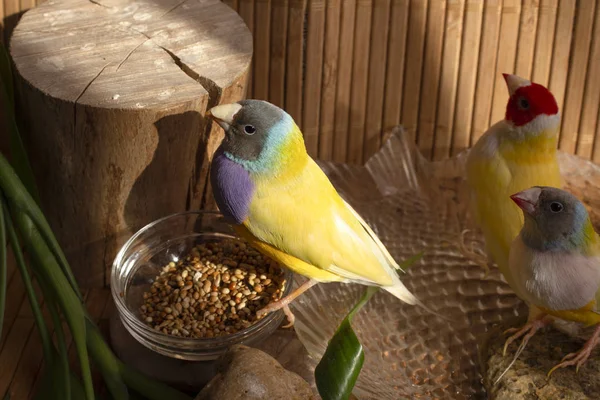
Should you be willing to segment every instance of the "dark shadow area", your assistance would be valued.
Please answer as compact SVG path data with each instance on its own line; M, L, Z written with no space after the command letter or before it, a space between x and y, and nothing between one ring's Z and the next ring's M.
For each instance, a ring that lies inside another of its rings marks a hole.
M197 148L202 148L198 141L199 137L205 136L201 130L203 118L197 111L189 111L181 114L166 116L155 122L158 139L158 143L152 160L137 179L130 192L125 205L124 216L127 225L131 227L140 227L157 219L173 213L186 211L190 172L186 167L193 164L192 160L195 156Z
M23 10L13 14L5 17L0 24L0 32L2 35L4 45L8 50L9 46L9 41L13 31L20 19L27 10Z

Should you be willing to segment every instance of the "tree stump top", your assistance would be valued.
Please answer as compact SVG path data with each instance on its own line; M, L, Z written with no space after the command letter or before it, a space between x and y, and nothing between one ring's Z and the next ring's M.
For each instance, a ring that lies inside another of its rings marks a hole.
M11 55L20 74L30 85L51 97L78 104L101 108L140 109L150 108L159 109L171 107L196 98L208 96L210 100L218 101L222 90L234 84L248 69L252 55L252 37L247 27L237 13L218 0L49 0L26 13L15 30L11 42Z

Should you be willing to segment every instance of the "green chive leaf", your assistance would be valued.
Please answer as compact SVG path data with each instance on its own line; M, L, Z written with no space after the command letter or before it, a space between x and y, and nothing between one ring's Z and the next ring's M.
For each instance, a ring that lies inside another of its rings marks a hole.
M352 318L369 300L379 289L379 287L369 286L356 304L347 314L330 340L324 354L315 369L315 380L318 391L323 400L345 400L349 398L356 383L364 362L364 353L363 348L351 325ZM423 251L401 263L400 268L405 269L416 263L423 255Z

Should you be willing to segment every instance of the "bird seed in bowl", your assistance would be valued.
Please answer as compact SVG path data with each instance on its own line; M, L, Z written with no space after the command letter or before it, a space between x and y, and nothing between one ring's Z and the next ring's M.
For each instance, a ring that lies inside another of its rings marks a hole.
M280 299L287 283L284 276L284 270L278 263L262 255L242 241L229 239L202 244L195 247L177 262L171 262L164 266L160 274L153 282L150 289L143 294L144 302L140 309L142 320L149 326L156 330L170 335L188 338L209 338L232 334L248 327L263 317L257 318L256 312L271 303Z

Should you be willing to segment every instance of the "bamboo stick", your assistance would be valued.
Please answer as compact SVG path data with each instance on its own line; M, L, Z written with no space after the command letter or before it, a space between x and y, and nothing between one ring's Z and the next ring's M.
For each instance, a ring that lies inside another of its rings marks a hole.
M409 7L410 0L392 0L390 22L390 29L388 43L388 54L386 72L385 97L383 119L383 128L384 132L388 132L400 123L400 115L402 104L402 91L404 80L405 62Z
M425 49L423 71L423 81L421 89L420 103L418 140L417 141L420 151L426 158L430 159L433 154L433 146L435 130L435 123L439 92L440 76L442 65L442 54L444 39L444 29L446 18L446 0L442 1L433 1L429 6L427 12L427 25L425 41Z
M441 85L436 121L435 139L433 147L433 160L439 160L449 157L453 130L458 78L458 74L460 66L460 57L461 49L465 0L449 0L446 16L445 36L440 84Z
M556 24L558 0L541 0L538 20L537 35L535 43L535 53L533 63L532 81L542 85L547 86L549 81L552 58L552 53Z
M489 128L494 87L497 80L496 71L497 51L499 43L499 35L501 19L502 0L489 0L485 3L482 27L482 34L477 72L477 77L472 122L472 131L470 139L471 145L477 142L483 133Z
M270 42L271 0L255 0L255 6L254 15L255 23L254 46L254 63L253 86L253 98L264 100L269 100L269 82Z
M495 83L493 94L491 117L490 123L493 123L504 118L505 111L508 98L508 92L503 78L502 73L514 73L518 38L521 7L520 0L505 0L503 4L500 32L501 39L499 43L496 70L494 77Z
M427 0L411 0L410 9L408 31L405 79L403 91L403 102L401 114L401 122L409 139L414 141L416 138L416 134L418 126L418 120L421 82L422 78L423 53L424 49L428 3Z
M484 4L483 0L468 0L465 7L464 28L461 50L461 57L458 81L458 90L457 95L454 125L452 137L452 155L456 155L461 151L469 147L472 124L472 117L474 110L474 101L477 73L477 64L479 55Z
M338 50L340 38L340 29L341 7L340 0L328 0L326 7L326 18L324 43L323 76L322 81L319 138L319 158L326 161L332 160L334 143L336 103L336 98L338 67Z
M302 84L303 78L303 41L304 19L306 7L306 0L289 0L289 7L288 31L287 42L287 49L285 101L285 106L286 110L292 117L296 121L300 124L302 120L302 94L303 88Z
M595 5L594 1L586 1L578 3L575 25L574 41L573 39L568 72L568 79L565 103L563 107L563 114L559 144L560 149L569 153L574 153L578 137L579 124L581 115L583 95L585 88L587 69L590 49L592 28L594 17Z
M592 159L597 120L600 107L600 78L597 73L600 69L600 7L596 7L595 14L594 28L589 56L588 73L587 79L585 83L585 89L583 101L583 107L581 115L579 133L576 151L577 155L587 159Z
M362 164L363 160L363 150L365 123L366 101L367 97L370 44L369 40L371 27L372 7L372 0L358 0L356 11L356 24L354 34L354 50L351 93L351 108L347 159L348 163Z
M365 137L363 145L363 160L367 160L378 151L381 145L383 109L385 85L386 68L390 11L391 0L375 0L373 4L372 24L371 31L368 81L365 132Z
M517 45L517 51L515 73L519 76L531 79L533 64L533 59L535 52L535 44L538 22L539 8L538 4L539 0L523 0L519 30L519 37Z
M303 110L302 129L308 153L312 156L318 156L319 125L321 96L321 90L323 59L323 43L325 24L325 0L310 0L308 6L308 15L306 47L306 70L304 80Z
M254 20L254 0L239 0L238 12L246 24L253 36L253 38L255 37ZM248 81L246 87L246 91L245 98L253 98L254 95L253 90L254 79L253 75L255 66L256 56L254 53L252 62L249 69L248 76ZM253 43L256 43L255 39Z
M576 0L560 0L556 24L551 69L549 81L549 89L553 94L557 101L560 113L564 115L563 106L568 74L569 59L571 48L571 43Z
M349 123L350 107L351 82L352 78L352 64L354 48L354 29L356 10L356 0L345 0L342 2L340 36L339 51L336 104L335 125L335 131L333 151L333 160L337 162L345 162L347 158L348 130Z
M269 96L269 101L279 107L285 108L285 87L286 65L287 36L288 14L288 0L276 0L272 5L270 52L270 59Z

